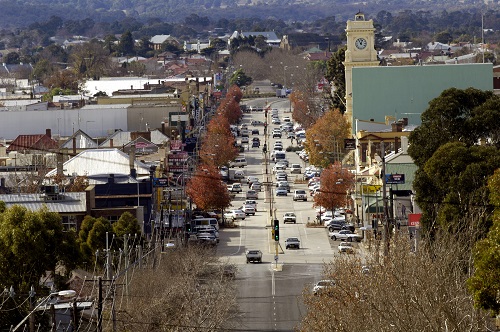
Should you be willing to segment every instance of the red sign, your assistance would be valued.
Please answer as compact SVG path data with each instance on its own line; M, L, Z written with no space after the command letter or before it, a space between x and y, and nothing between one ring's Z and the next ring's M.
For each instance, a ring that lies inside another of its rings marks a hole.
M171 140L170 143L170 150L173 151L181 151L182 149L182 141L180 140Z
M411 227L420 227L420 223L421 213L417 213L415 214L408 214L408 226Z

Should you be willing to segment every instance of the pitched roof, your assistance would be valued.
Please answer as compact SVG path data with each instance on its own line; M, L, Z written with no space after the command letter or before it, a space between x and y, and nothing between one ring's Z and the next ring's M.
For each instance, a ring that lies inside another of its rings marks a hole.
M50 138L47 134L36 134L32 135L20 135L11 143L7 149L7 152L25 150L45 150L58 149L58 143L54 140Z
M61 146L61 148L73 149L73 140L75 140L75 144L77 149L82 149L97 148L98 146L96 142L88 135L80 129L76 132L64 142Z
M150 40L151 43L156 44L161 44L168 40L171 40L176 41L176 39L170 35L154 35Z
M67 161L63 165L63 167L65 174L75 174L79 176L91 176L103 174L130 174L129 157L127 154L117 149L90 149L82 152ZM134 165L138 176L143 175L149 175L149 166L139 161L135 160ZM47 178L56 174L56 169L55 169L46 174Z

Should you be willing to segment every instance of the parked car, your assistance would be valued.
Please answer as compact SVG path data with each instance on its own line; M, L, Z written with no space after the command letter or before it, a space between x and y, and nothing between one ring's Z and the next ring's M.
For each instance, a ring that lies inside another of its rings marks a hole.
M282 136L281 132L279 130L277 131L273 131L272 136L274 138L281 138Z
M351 243L349 242L342 242L338 245L338 249L339 253L354 253L354 250Z
M259 148L260 146L260 142L258 141L252 141L252 148Z
M259 135L260 133L258 129L253 129L251 132L252 135Z
M243 211L235 209L236 210L231 210L224 214L224 215L226 219L239 220L244 220L246 216L246 215Z
M332 240L336 241L337 239L339 240L351 242L354 241L360 242L362 238L360 235L354 233L349 230L341 230L337 232L329 233L329 235Z
M242 146L244 144L248 144L249 142L249 138L247 137L243 137L241 138L241 142Z
M257 191L253 190L248 190L246 193L246 199L258 199L258 195Z
M276 187L283 187L287 188L288 193L289 192L291 191L290 187L290 183L289 185L288 181L278 181L276 185Z
M264 125L264 122L259 120L253 120L252 122L251 120L251 125L254 126L259 126Z
M313 294L315 295L319 295L325 291L330 287L333 287L335 284L336 283L332 280L320 280L322 281L318 281L313 287Z

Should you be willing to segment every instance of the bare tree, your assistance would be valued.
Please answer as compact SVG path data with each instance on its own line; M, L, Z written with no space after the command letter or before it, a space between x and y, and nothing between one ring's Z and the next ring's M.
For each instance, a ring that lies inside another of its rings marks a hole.
M225 328L231 328L228 322L237 314L236 292L233 279L225 273L225 265L215 256L215 252L205 247L176 248L164 254L156 269L145 269L135 270L130 285L130 293L128 299L116 300L121 304L116 319L117 331L215 331Z
M396 234L391 244L391 254L383 259L379 257L378 246L372 247L366 258L361 256L341 256L325 266L325 278L334 280L336 285L317 296L311 295L308 289L303 292L308 312L302 322L301 331L465 331L486 331L491 327L487 312L475 309L471 295L467 292L466 281L469 276L468 262L466 258L470 255L469 247L456 239L443 234L436 237L432 244L421 244L417 252L406 235Z

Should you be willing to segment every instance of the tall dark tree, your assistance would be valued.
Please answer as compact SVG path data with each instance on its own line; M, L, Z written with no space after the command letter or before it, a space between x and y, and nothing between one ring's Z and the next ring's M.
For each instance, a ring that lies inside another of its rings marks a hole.
M126 56L130 56L135 55L134 40L130 31L126 31L121 37L118 46L118 51L121 55Z
M332 86L335 92L330 96L330 100L332 108L340 110L343 115L346 111L345 106L345 95L346 91L345 82L345 68L343 64L345 60L345 54L346 48L344 47L333 53L331 58L327 61L327 70L325 76Z
M492 208L486 203L489 193L486 181L500 165L500 124L497 120L500 116L500 98L489 91L482 91L470 88L465 90L452 88L444 91L441 95L430 102L429 107L422 115L422 123L409 137L410 142L409 153L418 167L414 182L417 200L423 211L422 224L426 230L432 231L438 228L454 233L473 228L481 234L486 232L491 222Z

